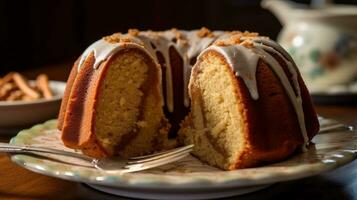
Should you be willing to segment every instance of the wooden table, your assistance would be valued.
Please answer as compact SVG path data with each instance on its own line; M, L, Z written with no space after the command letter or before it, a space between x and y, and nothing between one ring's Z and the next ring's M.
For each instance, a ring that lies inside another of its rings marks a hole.
M4 154L0 154L0 199L20 199L24 200L41 199L46 200L51 199L100 199L104 200L119 199L127 199L104 194L91 189L83 184L67 181L38 174L27 170L11 162L8 156ZM241 199L245 200L256 199L333 199L357 199L357 160L331 172L324 173L320 175L293 181L275 184L263 190L253 193L237 197L233 197L228 199ZM323 116L337 119L344 123L349 124L357 128L357 107L348 106L317 106L318 113ZM70 64L66 65L45 67L39 70L24 73L31 76L43 71L48 72L53 79L60 80L65 80L69 71ZM0 141L5 142L9 142L10 136L0 136Z

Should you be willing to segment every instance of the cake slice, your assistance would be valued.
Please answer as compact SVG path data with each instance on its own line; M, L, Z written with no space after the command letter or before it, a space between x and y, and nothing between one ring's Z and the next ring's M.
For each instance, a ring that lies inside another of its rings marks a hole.
M160 89L161 72L159 66L143 46L130 40L123 42L121 36L115 35L97 41L95 50L104 44L107 48L109 42L112 47L101 53L111 54L106 60L100 60L100 55L95 59L94 54L99 53L90 49L83 53L81 60L77 62L70 76L63 103L59 119L58 127L62 132L62 141L68 147L80 149L87 155L95 157L103 157L117 155L124 157L143 155L161 149L167 140L168 125L165 119L162 109L163 104Z
M225 39L219 40L213 45L201 53L196 64L193 68L189 86L189 93L191 100L191 112L182 124L179 137L182 144L195 144L193 154L206 163L227 170L250 167L281 160L285 158L301 147L305 147L319 129L316 115L308 92L293 62L286 52L274 42L266 38L259 37L255 34L245 33L234 33Z

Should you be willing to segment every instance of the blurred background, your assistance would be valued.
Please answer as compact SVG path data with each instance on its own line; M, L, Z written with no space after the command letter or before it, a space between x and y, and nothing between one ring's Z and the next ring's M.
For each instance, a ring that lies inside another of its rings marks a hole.
M275 39L282 26L272 13L261 8L259 0L216 0L174 1L162 0L128 1L104 0L99 1L89 0L56 0L48 1L42 0L24 1L2 0L0 4L0 43L1 49L0 76L9 71L25 71L63 63L64 68L60 73L66 75L74 61L87 46L103 36L116 32L126 32L128 28L162 30L174 27L181 29L196 29L205 26L211 29L234 30L246 30L258 32ZM336 0L335 3L352 4L357 4L357 0ZM300 3L311 3L307 0L295 0Z

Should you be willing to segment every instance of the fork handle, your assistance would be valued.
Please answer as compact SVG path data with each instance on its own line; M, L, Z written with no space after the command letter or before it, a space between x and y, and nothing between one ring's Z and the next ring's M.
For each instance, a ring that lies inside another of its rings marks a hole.
M65 156L70 157L78 158L86 161L93 162L94 159L92 158L78 153L61 150L45 147L41 147L29 146L25 145L23 146L19 145L15 145L6 143L1 143L0 141L0 152L13 153L47 153Z

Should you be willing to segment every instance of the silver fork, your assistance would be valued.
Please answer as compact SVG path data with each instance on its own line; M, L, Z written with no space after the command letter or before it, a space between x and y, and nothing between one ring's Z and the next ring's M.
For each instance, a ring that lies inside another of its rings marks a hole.
M24 145L17 145L5 143L0 143L0 152L15 153L46 153L60 155L69 157L76 158L83 160L91 164L91 166L100 170L110 173L125 173L145 170L148 169L160 166L177 161L187 156L193 150L193 145L189 145L157 153L144 156L132 157L128 159L124 159L119 157L96 159L79 153L45 147L41 147ZM79 165L74 163L72 164Z

